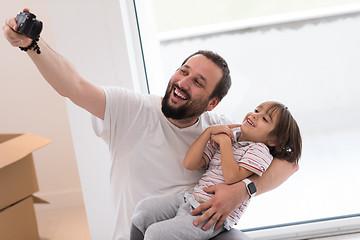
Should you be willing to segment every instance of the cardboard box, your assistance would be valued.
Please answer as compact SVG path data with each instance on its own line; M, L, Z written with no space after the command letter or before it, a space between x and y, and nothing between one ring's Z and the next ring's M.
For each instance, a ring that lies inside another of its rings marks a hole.
M44 203L44 201L34 196L30 196L21 201L14 204L0 211L0 239L3 240L38 240L40 239L37 225L35 212L33 204L36 203Z
M31 195L39 190L34 165L32 152L50 143L48 139L31 134L0 134L0 227L1 239L39 239L33 203L36 202L45 202L33 196Z

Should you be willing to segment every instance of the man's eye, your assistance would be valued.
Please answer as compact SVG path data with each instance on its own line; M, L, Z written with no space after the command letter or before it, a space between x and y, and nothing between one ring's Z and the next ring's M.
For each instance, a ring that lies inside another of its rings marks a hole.
M260 112L256 109L253 111L256 113Z
M202 87L202 83L198 80L195 80L195 84L198 86Z

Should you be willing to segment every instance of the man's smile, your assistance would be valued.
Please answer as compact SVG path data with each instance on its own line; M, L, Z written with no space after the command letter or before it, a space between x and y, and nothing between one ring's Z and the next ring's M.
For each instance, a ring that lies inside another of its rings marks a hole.
M177 86L175 86L173 92L176 99L187 100L190 98L186 96L189 95L179 89Z

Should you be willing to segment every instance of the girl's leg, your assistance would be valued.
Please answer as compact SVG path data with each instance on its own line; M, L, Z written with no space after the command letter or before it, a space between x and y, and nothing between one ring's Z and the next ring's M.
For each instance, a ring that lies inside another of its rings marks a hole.
M215 231L214 230L215 223L208 231L202 231L201 226L195 227L192 223L200 216L190 216L191 208L191 204L185 203L180 206L180 207L176 217L170 219L155 223L148 227L145 233L144 240L170 240L168 239L177 240L182 240L186 239L197 240L206 240L220 233L223 229Z
M172 218L176 216L180 204L184 202L183 194L174 194L170 195L155 197L149 197L144 199L138 203L134 211L134 214L132 218L132 224L143 234L145 234L146 229L151 225L157 222Z

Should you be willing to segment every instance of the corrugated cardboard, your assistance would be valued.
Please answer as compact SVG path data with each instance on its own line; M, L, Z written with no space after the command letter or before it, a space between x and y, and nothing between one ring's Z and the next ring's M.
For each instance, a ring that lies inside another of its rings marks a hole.
M0 239L3 240L24 240L28 239L30 240L39 239L39 236L36 219L34 208L34 201L32 196L31 196L23 200L0 211Z
M48 144L51 140L31 134L0 134L0 235L0 239L39 239L33 203L39 199L31 195L39 190L38 186L34 165L32 152ZM5 235L10 237L3 238Z
M38 186L33 159L32 152L39 148L44 146L50 142L48 139L31 134L0 134L0 209L2 209L29 196L38 191Z

